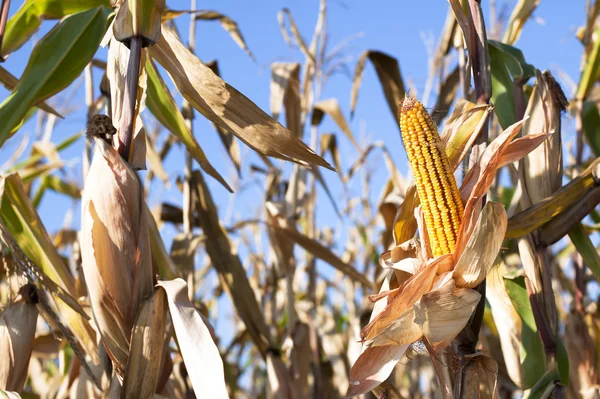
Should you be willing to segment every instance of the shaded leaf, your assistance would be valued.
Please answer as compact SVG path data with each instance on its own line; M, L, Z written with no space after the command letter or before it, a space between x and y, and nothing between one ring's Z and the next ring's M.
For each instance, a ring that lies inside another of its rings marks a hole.
M600 76L600 36L597 36L600 30L596 30L596 39L594 40L592 49L587 57L585 65L581 73L575 97L578 100L584 100Z
M542 376L544 372L544 368L538 366L545 363L545 357L544 348L536 326L529 298L525 284L525 277L521 276L511 277L504 276L504 282L507 293L510 298L514 308L519 315L522 321L521 344L521 366L524 371L522 375L524 388L532 388Z
M600 157L600 114L598 110L598 107L595 102L585 101L583 103L582 115L583 123L583 132L592 151L596 157Z
M458 65L444 80L441 85L440 89L433 112L431 114L432 118L437 125L446 117L455 98L457 93L460 80L460 71Z
M600 255L597 250L590 237L590 234L586 232L582 224L577 222L569 231L569 237L577 250L582 257L584 263L594 275L599 282L600 280Z
M244 268L238 255L234 253L228 235L221 225L216 208L209 190L200 172L195 171L193 175L194 189L198 199L196 207L200 224L206 237L206 250L223 286L225 291L231 299L238 315L244 323L249 334L260 353L265 356L268 349L275 346L268 326L260 309Z

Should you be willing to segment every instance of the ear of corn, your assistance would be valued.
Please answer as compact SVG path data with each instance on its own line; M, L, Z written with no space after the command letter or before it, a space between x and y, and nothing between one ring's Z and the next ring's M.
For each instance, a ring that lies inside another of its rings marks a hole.
M418 194L421 204L433 255L438 256L453 252L463 214L463 208L455 179L435 124L422 104L412 97L406 96L400 106L400 124L404 145L415 180Z

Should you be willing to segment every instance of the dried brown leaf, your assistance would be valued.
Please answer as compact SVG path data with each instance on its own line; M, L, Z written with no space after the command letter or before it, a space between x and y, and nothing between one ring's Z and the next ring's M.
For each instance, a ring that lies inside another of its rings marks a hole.
M252 60L254 60L254 56L248 47L243 37L238 25L235 21L228 17L216 11L205 11L195 15L195 20L218 20L223 28L229 33L234 41L249 55Z
M234 136L234 134L218 125L214 123L213 124L219 135L221 141L226 149L228 154L236 169L239 177L241 173L241 162L240 149L237 141ZM215 60L206 64L217 76L221 77L219 69L218 62L219 61Z
M506 31L502 40L505 43L513 46L520 36L525 24L539 4L542 0L520 0L515 6L508 22Z
M394 120L397 120L398 104L400 104L405 94L405 88L397 59L379 51L368 50L361 55L355 69L352 89L350 110L352 119L355 109L359 90L366 61L369 59L374 66Z
M277 121L282 109L282 105L285 109L286 119L286 126L294 136L301 139L303 134L302 129L302 122L303 117L301 105L300 86L299 81L300 63L273 63L271 66L272 75L270 89L270 108L273 119Z
M301 141L295 137L284 127L277 123L246 97L230 86L217 76L181 43L175 35L167 29L163 29L162 36L158 43L150 48L150 53L167 71L186 100L208 119L227 130L232 132L245 143L260 153L305 165L314 164L332 169L330 165Z
M341 112L338 100L334 98L329 98L331 99L322 100L314 105L312 116L312 124L317 125L321 123L324 113L330 116L349 139L356 149L360 151L360 147L356 141L346 121Z

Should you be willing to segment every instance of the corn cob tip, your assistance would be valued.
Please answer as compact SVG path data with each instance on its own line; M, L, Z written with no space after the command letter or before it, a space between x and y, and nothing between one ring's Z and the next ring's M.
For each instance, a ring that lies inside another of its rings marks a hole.
M400 113L405 113L413 109L418 104L418 100L406 94L403 100L400 105Z

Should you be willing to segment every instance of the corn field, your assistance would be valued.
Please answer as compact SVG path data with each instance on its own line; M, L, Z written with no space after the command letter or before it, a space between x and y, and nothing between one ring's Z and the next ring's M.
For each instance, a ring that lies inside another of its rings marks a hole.
M426 81L416 82L400 70L411 53L392 48L355 49L360 35L331 42L336 26L327 23L332 9L347 7L341 0L301 2L254 23L275 25L281 37L248 37L238 15L203 9L201 0L0 0L0 82L6 89L0 108L0 398L427 398L600 398L600 253L600 66L600 1L553 2L561 14L577 7L584 17L568 34L579 42L579 76L569 76L560 66L534 62L518 45L538 19L541 0L437 0L411 6L420 11L416 24L427 20L433 6L448 11L438 36L410 46L427 46ZM267 100L237 90L221 77L218 61L201 60L198 49L213 39L196 31L209 22L270 77L269 110L256 105ZM373 84L386 105L378 116L394 134L357 133L361 107L374 100L363 93ZM252 42L285 42L295 60L255 59ZM312 32L295 22L294 11L310 4L317 11ZM325 89L337 75L347 76L342 91ZM65 124L76 125L76 135L54 139ZM372 65L375 79L362 79ZM199 129L198 120L206 120L210 129Z

